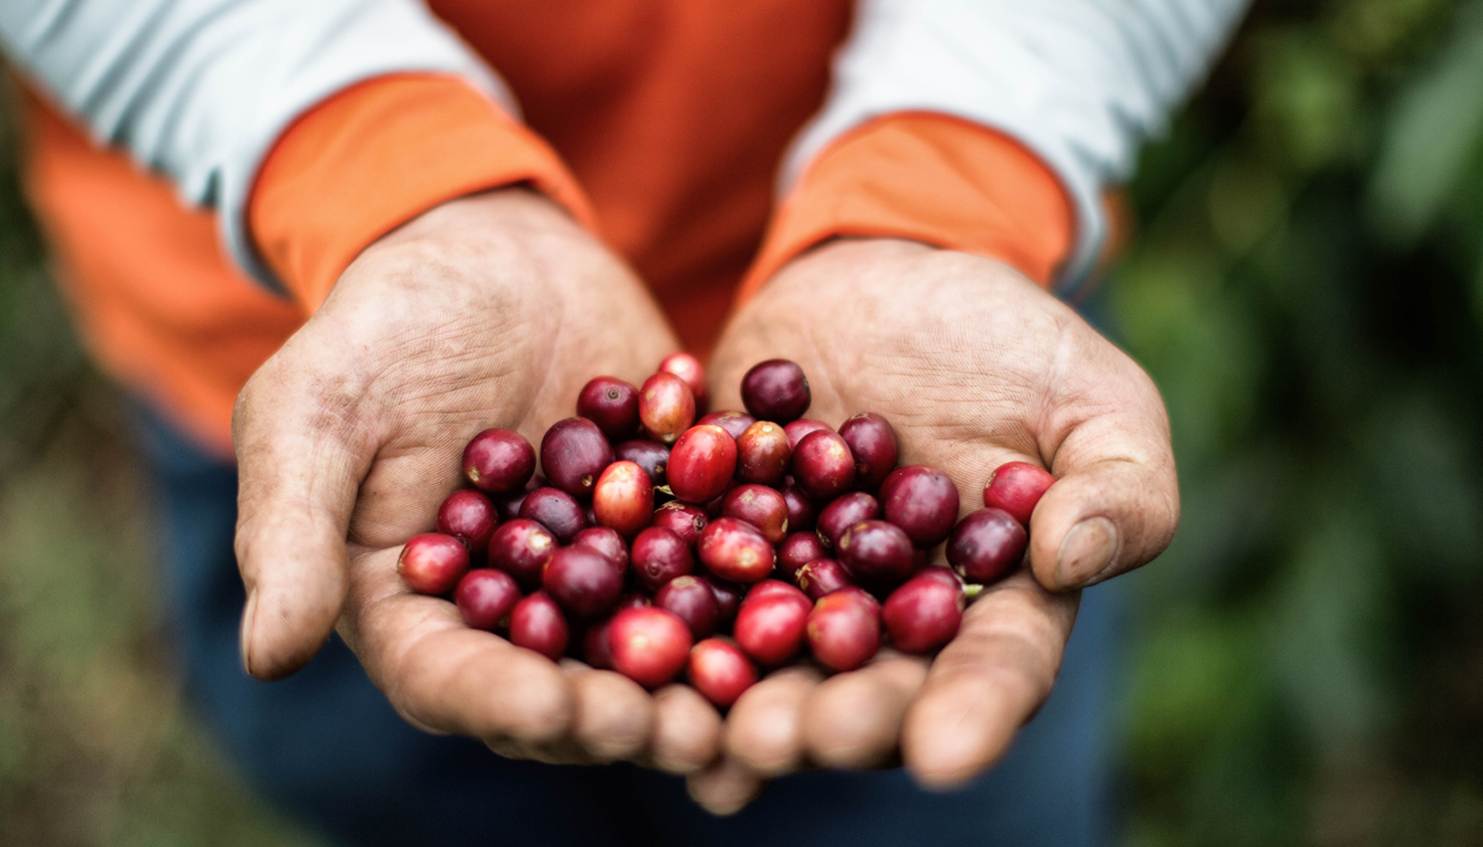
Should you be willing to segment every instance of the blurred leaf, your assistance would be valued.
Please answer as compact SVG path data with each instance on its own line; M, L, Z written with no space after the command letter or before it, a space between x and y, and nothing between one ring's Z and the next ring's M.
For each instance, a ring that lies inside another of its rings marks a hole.
M1399 93L1397 103L1384 128L1380 157L1369 183L1368 209L1382 234L1395 238L1398 244L1409 245L1433 224L1449 199L1468 183L1461 181L1474 152L1483 141L1483 92L1478 91L1483 75L1483 10L1474 9L1472 14L1461 15L1444 50Z

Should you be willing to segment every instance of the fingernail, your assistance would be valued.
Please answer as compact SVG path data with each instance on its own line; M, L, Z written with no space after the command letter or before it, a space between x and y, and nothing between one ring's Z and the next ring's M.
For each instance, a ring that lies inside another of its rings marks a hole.
M1119 536L1115 524L1108 518L1099 516L1082 520L1068 532L1060 547L1056 571L1057 583L1062 587L1075 587L1094 582L1115 564L1119 543Z
M242 665L247 674L252 675L251 656L250 646L252 642L253 626L257 601L257 595L255 591L250 591L244 609L239 632L239 647Z

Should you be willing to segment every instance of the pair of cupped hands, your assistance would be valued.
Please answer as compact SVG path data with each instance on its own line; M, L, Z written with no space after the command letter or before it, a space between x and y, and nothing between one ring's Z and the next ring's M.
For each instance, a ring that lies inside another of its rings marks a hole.
M970 779L998 759L1050 691L1075 619L1080 588L1136 567L1163 551L1180 511L1166 414L1154 384L1134 362L1057 299L1003 263L896 239L853 239L827 243L794 261L734 315L709 364L713 408L739 408L739 378L754 362L779 356L797 361L811 380L813 416L835 425L858 410L882 414L896 426L904 462L939 467L958 482L964 511L979 507L981 486L994 468L1011 459L1045 464L1058 478L1032 515L1029 567L988 589L967 611L958 637L932 660L884 652L863 669L826 678L802 665L763 678L724 716L683 683L650 692L614 672L549 660L463 624L453 604L407 591L395 572L399 548L408 537L429 528L441 498L460 484L458 456L465 441L486 426L514 427L536 444L544 427L570 414L584 381L604 372L639 382L678 344L645 288L619 259L544 197L516 187L447 202L379 240L355 260L311 319L254 375L240 395L233 428L240 478L236 555L248 593L241 631L242 662L252 675L270 680L294 672L337 630L397 711L417 728L478 738L500 755L562 763L629 761L686 776L694 800L717 814L739 810L771 779L809 767L870 768L902 763L925 786L947 787Z

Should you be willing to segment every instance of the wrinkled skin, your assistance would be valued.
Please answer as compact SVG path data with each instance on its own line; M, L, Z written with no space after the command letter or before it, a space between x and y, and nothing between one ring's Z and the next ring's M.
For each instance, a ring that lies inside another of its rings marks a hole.
M800 362L810 379L814 402L807 415L836 425L854 412L875 411L893 423L902 444L902 462L933 465L958 482L963 513L981 507L983 483L994 468L1011 459L1046 464L1058 478L1032 515L1030 569L993 586L969 608L958 637L933 661L884 653L868 667L824 680L808 669L772 675L744 694L727 718L724 758L689 781L693 797L715 812L738 810L759 790L762 781L810 764L850 768L879 766L900 760L926 786L950 786L971 778L995 762L1050 691L1075 618L1079 588L1140 565L1166 548L1178 521L1178 497L1166 414L1155 386L1136 364L1061 302L1005 265L977 257L894 240L848 240L827 244L784 269L730 324L711 363L712 389L720 408L735 405L737 380L755 360L781 356Z
M465 628L453 604L409 593L394 572L399 547L411 534L430 529L439 501L459 484L459 457L464 441L485 426L511 427L536 444L547 425L570 414L579 388L594 373L610 373L638 382L676 343L655 306L629 271L551 203L525 191L512 188L446 203L380 240L349 266L322 307L252 378L239 397L233 428L240 478L236 553L249 596L242 625L243 664L255 676L274 679L298 669L337 627L372 679L406 719L425 730L476 736L502 754L552 761L641 760L684 773L716 758L720 718L697 694L676 685L651 695L620 675L569 663L559 667L490 633Z

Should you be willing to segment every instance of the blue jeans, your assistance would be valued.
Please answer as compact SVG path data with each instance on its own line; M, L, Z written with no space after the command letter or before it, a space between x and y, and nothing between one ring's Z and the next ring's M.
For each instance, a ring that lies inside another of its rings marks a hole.
M503 760L469 739L427 736L405 725L370 684L347 648L335 639L302 672L272 685L252 680L241 671L236 636L243 595L232 554L236 483L234 467L211 457L146 411L140 439L157 489L164 540L169 622L191 705L252 784L279 807L337 842L349 844L475 844L519 834L536 845L781 845L839 843L851 845L1102 844L1112 838L1112 697L1117 667L1117 594L1101 587L1086 595L1055 692L998 766L961 791L943 794L920 791L900 770L856 773L815 772L778 779L747 809L732 818L713 818L690 803L678 778L628 766L566 767Z

